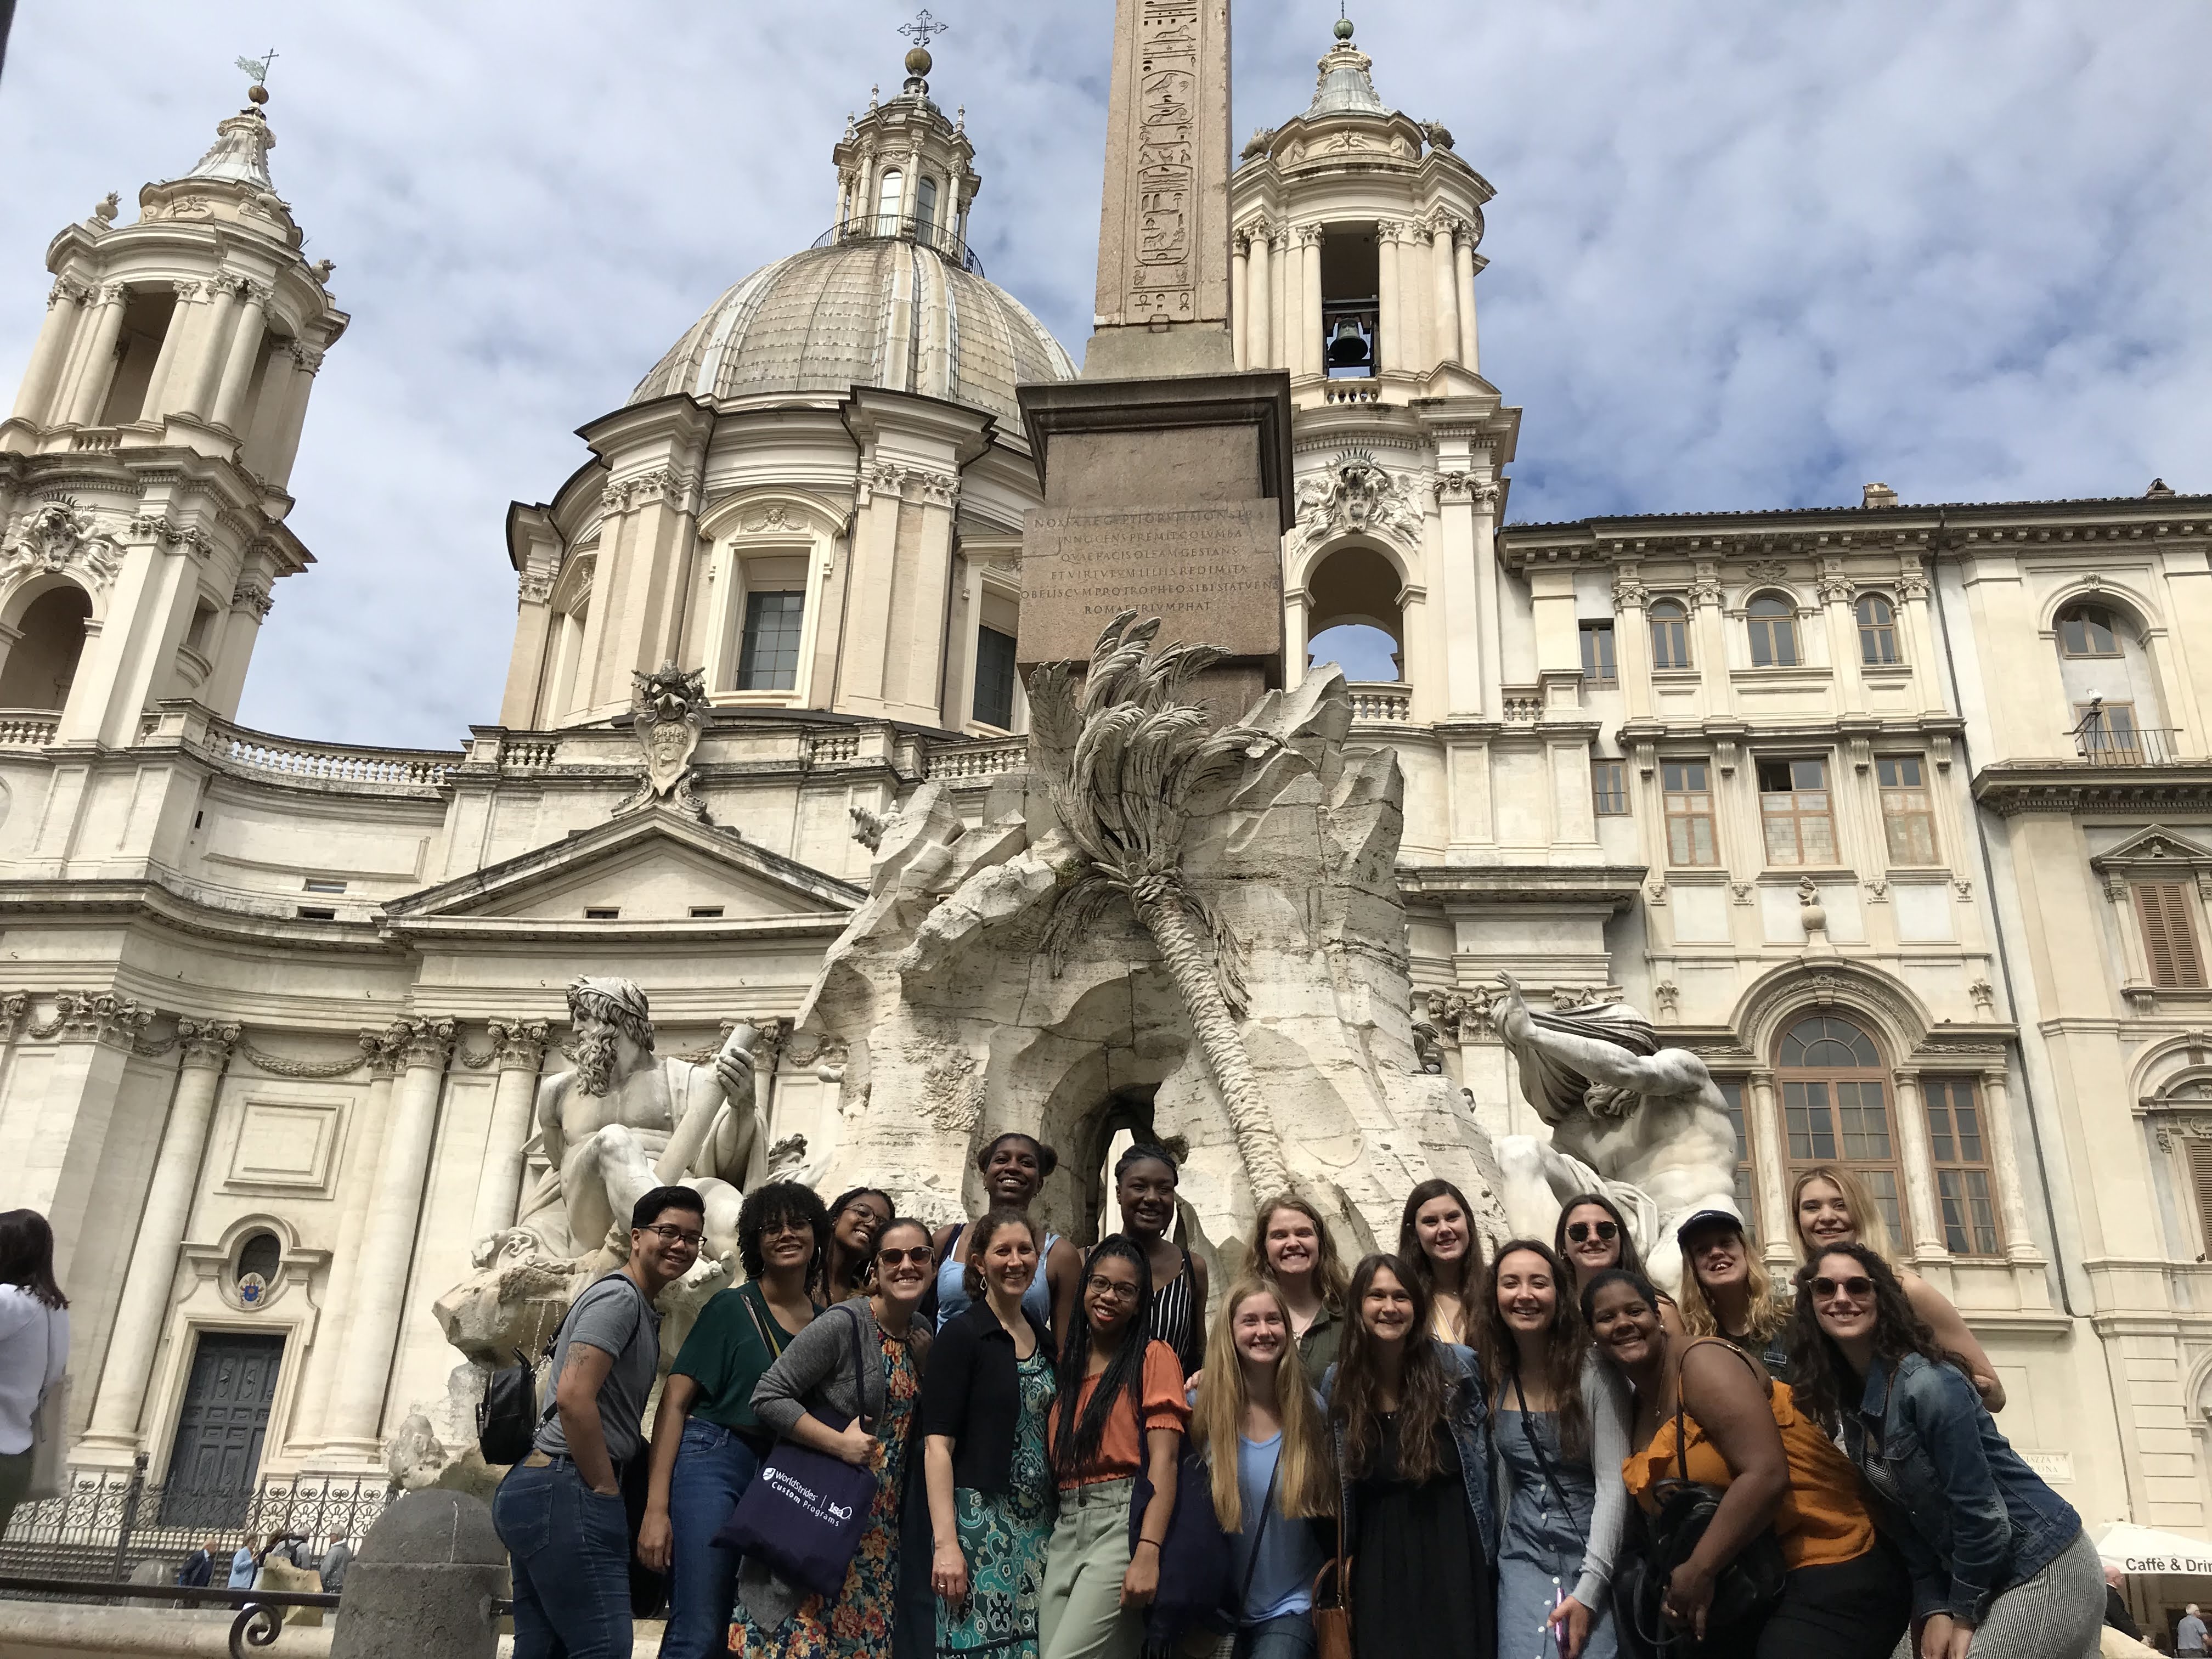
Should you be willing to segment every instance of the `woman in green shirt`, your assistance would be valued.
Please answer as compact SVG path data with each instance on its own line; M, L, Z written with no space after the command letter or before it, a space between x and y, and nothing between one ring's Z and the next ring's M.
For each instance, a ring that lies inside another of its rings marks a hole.
M751 1396L761 1376L818 1310L806 1290L810 1267L828 1239L830 1222L819 1195L804 1184L780 1181L746 1195L738 1218L738 1249L746 1281L709 1299L686 1340L664 1387L652 1439L649 1492L637 1544L641 1561L671 1574L671 1602L661 1659L700 1659L725 1647L733 1608L739 1556L714 1546L713 1537L734 1509L775 1442L751 1410Z
M1277 1288L1291 1314L1292 1335L1303 1368L1316 1389L1338 1357L1344 1326L1347 1275L1319 1212L1303 1198L1283 1194L1264 1204L1258 1213L1252 1271L1258 1279Z

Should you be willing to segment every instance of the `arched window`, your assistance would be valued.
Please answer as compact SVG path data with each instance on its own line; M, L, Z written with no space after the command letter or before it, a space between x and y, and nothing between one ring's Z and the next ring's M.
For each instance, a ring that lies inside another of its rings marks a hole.
M878 209L878 234L896 234L903 199L903 174L894 169L885 173L880 180Z
M1770 593L1753 598L1747 610L1753 666L1796 666L1800 661L1794 605L1787 598Z
M1889 1103L1889 1077L1871 1036L1854 1021L1834 1014L1801 1018L1784 1033L1778 1053L1777 1076L1781 1095L1791 1183L1803 1169L1820 1164L1846 1165L1864 1182L1894 1241L1906 1238L1899 1206L1902 1180Z
M937 179L926 174L918 179L915 195L915 216L918 228L927 231L935 227L939 189Z
M1688 638L1688 617L1685 606L1677 599L1663 599L1652 603L1648 611L1651 640L1652 666L1655 670L1688 669L1692 666Z
M241 1280L250 1274L258 1274L264 1284L273 1282L282 1264L282 1243L272 1231L261 1231L250 1235L242 1243L236 1260L236 1276Z
M1396 568L1380 551L1355 544L1331 553L1308 575L1308 663L1337 662L1353 683L1385 683L1403 681L1403 626L1399 599L1404 583Z
M82 655L92 602L83 590L65 580L30 602L16 623L17 638L0 644L6 655L0 667L0 709L63 710Z
M1885 596L1869 593L1859 597L1856 607L1863 663L1869 665L1887 665L1899 663L1893 607Z
M2057 620L2062 655L2075 658L2111 658L2123 655L2119 627L2112 611L2103 606L2077 604L2061 612Z

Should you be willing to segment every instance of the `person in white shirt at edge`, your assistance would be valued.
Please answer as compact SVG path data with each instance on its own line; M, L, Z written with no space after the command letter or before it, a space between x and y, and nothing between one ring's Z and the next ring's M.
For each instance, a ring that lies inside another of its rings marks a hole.
M2177 1656L2202 1655L2207 1653L2207 1626L2200 1615L2198 1604L2192 1602L2186 1605L2184 1616L2177 1626L2175 1652Z
M46 1390L57 1384L64 1371L70 1341L68 1304L54 1277L52 1234L46 1218L34 1210L19 1209L0 1213L0 1535L27 1491L33 1469L33 1422Z

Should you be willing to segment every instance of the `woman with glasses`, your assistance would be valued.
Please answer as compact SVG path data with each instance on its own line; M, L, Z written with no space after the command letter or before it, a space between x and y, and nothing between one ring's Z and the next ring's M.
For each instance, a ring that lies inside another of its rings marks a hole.
M778 1577L756 1558L746 1557L739 1571L738 1618L730 1632L729 1648L750 1659L890 1659L898 1607L900 1521L908 1473L909 1429L931 1338L926 1324L915 1316L930 1282L933 1257L929 1230L918 1220L896 1217L879 1231L872 1264L874 1291L827 1310L793 1338L756 1386L751 1404L760 1421L780 1437L876 1474L877 1492L842 1591L835 1599L803 1590ZM860 1375L854 1375L853 1325L859 1322ZM849 1418L847 1427L832 1431L828 1421Z
M1370 1254L1354 1270L1349 1290L1352 1315L1340 1361L1323 1386L1339 1478L1343 1548L1337 1571L1346 1571L1355 1651L1375 1659L1421 1653L1425 1659L1491 1659L1497 1653L1494 1578L1499 1530L1491 1486L1491 1414L1472 1351L1434 1338L1426 1285L1415 1268L1395 1257Z
M0 1212L0 1534L29 1488L34 1459L34 1425L42 1400L64 1373L70 1340L69 1304L54 1277L52 1233L44 1216L31 1209Z
M1809 1263L1823 1249L1863 1243L1884 1259L1901 1284L1915 1315L1930 1328L1939 1346L1961 1358L1986 1409L1994 1413L2002 1411L2006 1396L1991 1360L1950 1300L1936 1286L1897 1262L1884 1215L1858 1176L1841 1166L1822 1165L1802 1171L1793 1184L1790 1208L1802 1261Z
M1024 1209L994 1208L967 1230L963 1310L938 1332L921 1406L932 1544L930 1583L935 1597L934 1653L940 1656L990 1653L1008 1659L1037 1659L1040 1602L1055 1486L1048 1455L1047 1420L1057 1389L1048 1333L1030 1301L1040 1257L1036 1229Z
M1123 1152L1115 1165L1115 1197L1121 1220L1121 1236L1146 1251L1152 1289L1146 1328L1151 1337L1165 1343L1176 1356L1185 1376L1202 1366L1209 1280L1205 1261L1165 1236L1176 1217L1179 1170L1175 1156L1163 1147L1138 1142Z
M1428 1307L1432 1334L1437 1341L1464 1346L1472 1343L1474 1308L1484 1272L1480 1243L1474 1230L1472 1208L1458 1188L1447 1180L1431 1179L1415 1187L1402 1208L1396 1258L1420 1281Z
M1625 1271L1649 1282L1647 1272L1624 1215L1608 1197L1593 1191L1571 1196L1563 1206L1555 1230L1554 1253L1574 1274L1573 1297L1577 1301L1597 1273L1612 1269ZM1674 1298L1653 1287L1662 1325L1673 1337L1686 1334L1680 1310Z
M1045 1182L1057 1168L1057 1152L1031 1135L1010 1131L988 1143L975 1160L984 1183L988 1209L1029 1213ZM1079 1253L1067 1239L1047 1231L1037 1253L1034 1281L1024 1294L1023 1304L1034 1320L1056 1337L1071 1323L1081 1271ZM957 1224L940 1230L933 1240L939 1267L936 1284L938 1329L943 1330L969 1307L968 1251L959 1247L963 1227Z
M1063 1343L1048 1443L1060 1504L1048 1556L1041 1613L1042 1659L1137 1659L1143 1644L1146 1610L1158 1589L1161 1553L1174 1508L1181 1436L1188 1420L1182 1364L1168 1343L1151 1337L1151 1254L1136 1241L1117 1235L1101 1241L1086 1259L1079 1317ZM1140 1516L1133 1544L1131 1525L1134 1478L1142 1470L1154 1493Z
M854 1188L828 1205L829 1237L813 1267L811 1286L821 1306L833 1306L866 1292L876 1241L895 1212L891 1199L879 1188Z
M1790 1305L1773 1296L1771 1278L1747 1243L1740 1218L1723 1211L1711 1210L1695 1213L1680 1223L1676 1235L1684 1264L1681 1314L1687 1333L1696 1336L1719 1336L1741 1351L1759 1359L1769 1377L1788 1383L1792 1374L1786 1341Z
M1884 1528L1908 1559L1923 1659L2085 1659L2099 1652L2105 1600L2101 1563L2075 1510L2027 1467L1985 1412L1958 1355L1946 1351L1913 1309L1899 1277L1879 1251L1861 1242L1824 1247L1799 1273L1791 1334L1799 1402L1831 1433L1839 1433Z
M830 1231L820 1196L803 1184L781 1181L759 1187L744 1197L738 1222L738 1250L746 1282L716 1294L702 1308L664 1384L650 1450L650 1484L636 1551L644 1565L670 1574L670 1603L661 1659L693 1659L725 1648L735 1600L739 1558L711 1541L745 1492L775 1441L752 1409L752 1393L764 1374L818 1311L805 1287L809 1272Z
M1503 1533L1498 1560L1498 1626L1509 1652L1531 1632L1543 1633L1534 1651L1542 1659L1612 1659L1618 1649L1607 1593L1628 1507L1620 1473L1628 1439L1626 1391L1594 1355L1578 1316L1563 1290L1566 1272L1552 1250L1535 1240L1516 1240L1501 1247L1490 1269L1480 1305L1479 1352L1490 1386Z
M1323 1219L1316 1207L1301 1197L1285 1193L1261 1206L1255 1231L1259 1243L1250 1269L1255 1278L1278 1290L1288 1316L1298 1356L1309 1381L1316 1388L1338 1357L1344 1329L1348 1279Z

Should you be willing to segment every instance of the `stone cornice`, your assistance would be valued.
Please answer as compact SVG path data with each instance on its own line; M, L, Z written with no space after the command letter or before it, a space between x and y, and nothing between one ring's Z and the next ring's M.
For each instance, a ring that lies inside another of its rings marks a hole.
M2212 806L2212 759L2173 765L2119 767L2054 759L1996 763L1984 768L1972 778L1972 791L1976 802L2007 817L2026 814L2079 814L2121 811L2134 812L2198 811Z
M1488 866L1399 866L1396 873L1400 891L1407 899L1580 901L1605 903L1611 911L1624 909L1637 898L1649 866L1564 866L1502 864Z

